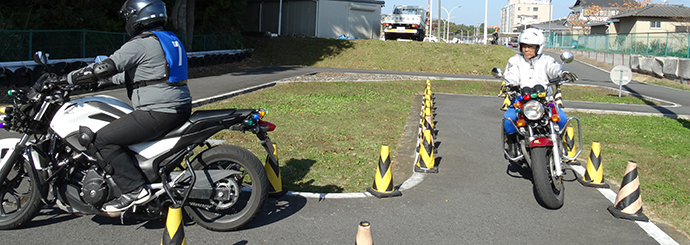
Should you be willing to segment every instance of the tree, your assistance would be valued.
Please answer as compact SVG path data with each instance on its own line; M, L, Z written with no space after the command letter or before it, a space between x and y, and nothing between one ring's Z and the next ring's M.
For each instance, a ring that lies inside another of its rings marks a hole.
M570 25L568 26L572 34L575 28L576 27L580 27L584 35L588 34L589 28L587 28L587 24L591 23L593 21L600 21L600 19L605 13L601 7L597 5L589 5L580 13L575 13L568 16L567 20Z
M21 0L2 0L2 7L0 7L0 29L7 30L26 30L30 29L39 30L45 30L84 29L105 31L122 32L123 28L122 18L118 17L118 11L123 3L118 1L78 0L33 0L29 1Z
M619 14L620 13L627 12L627 11L641 8L647 5L652 1L650 0L638 0L636 1L625 1L623 5L617 4L619 3L610 4L612 8L613 7L617 9Z
M172 23L173 29L177 31L177 35L185 37L183 42L184 46L191 50L192 46L194 29L194 13L196 1L194 0L177 0L171 12L170 18Z
M598 21L603 21L608 20L608 18L614 15L628 11L641 8L645 6L651 2L651 0L637 0L635 1L631 0L623 3L622 5L617 3L609 3L609 7L606 9L594 4L586 6L581 13L575 13L568 16L569 28L572 34L575 27L580 27L585 35L589 33L589 28L587 28L587 24Z

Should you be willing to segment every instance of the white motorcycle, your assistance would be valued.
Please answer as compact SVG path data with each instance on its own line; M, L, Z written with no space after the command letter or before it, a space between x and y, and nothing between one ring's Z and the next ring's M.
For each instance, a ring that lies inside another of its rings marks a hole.
M22 133L22 138L0 139L0 229L12 229L29 222L44 205L57 205L60 209L77 214L101 214L111 216L130 214L139 218L162 218L170 206L183 207L186 213L198 224L210 230L223 231L236 230L251 221L263 207L268 194L268 179L262 162L248 150L234 145L212 145L206 140L218 132L225 129L251 132L256 135L269 154L273 157L273 147L267 132L275 129L275 125L262 120L266 112L262 109L228 109L195 111L185 123L157 140L128 146L145 178L152 195L143 203L122 212L106 213L100 209L104 203L119 196L120 191L108 172L109 166L93 155L88 154L95 132L112 121L132 111L131 106L111 96L94 96L70 100L70 94L81 87L78 85L64 85L46 84L40 83L27 91L12 90L7 93L13 98L13 106L2 108L0 112L5 114L1 126L10 131ZM33 59L48 71L46 54L38 51ZM55 76L47 72L44 76Z

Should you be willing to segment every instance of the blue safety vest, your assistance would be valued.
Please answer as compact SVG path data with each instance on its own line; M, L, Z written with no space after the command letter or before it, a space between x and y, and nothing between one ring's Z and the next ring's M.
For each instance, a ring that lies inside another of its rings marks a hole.
M181 42L177 36L173 33L169 31L151 31L157 36L165 55L168 65L168 69L169 75L168 82L172 83L188 79L187 69L188 71L187 55L185 50Z

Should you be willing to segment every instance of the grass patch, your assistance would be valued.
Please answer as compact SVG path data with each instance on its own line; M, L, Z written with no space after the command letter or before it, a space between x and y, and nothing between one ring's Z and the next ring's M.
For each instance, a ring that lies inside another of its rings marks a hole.
M601 115L573 112L568 115L581 118L583 139L583 152L580 157L580 162L587 162L592 141L599 141L601 145L602 164L604 168L604 179L616 183L622 181L627 162L631 160L637 162L640 181L640 187L644 210L652 219L668 221L687 233L690 231L690 220L688 216L690 212L690 152L687 148L690 143L690 122L686 120L655 117L614 115ZM590 146L584 143L590 141Z
M355 40L281 37L272 39L262 38L247 38L248 46L255 49L251 62L255 66L291 65L382 70L463 74L490 75L490 69L496 66L504 68L509 57L513 56L515 52L506 47L498 45L483 46L479 49L477 45L463 44L446 44L422 42L404 42L372 40Z
M379 82L364 83L342 82L320 83L289 83L262 90L203 107L198 109L237 108L266 108L269 112L265 119L277 125L277 130L271 133L271 137L277 145L283 183L287 189L295 191L330 192L360 192L373 185L373 178L377 165L381 144L389 144L392 159L396 158L397 143L405 125L415 91L423 92L425 81ZM266 154L254 135L225 131L214 136L215 139L222 139L247 148L263 160Z

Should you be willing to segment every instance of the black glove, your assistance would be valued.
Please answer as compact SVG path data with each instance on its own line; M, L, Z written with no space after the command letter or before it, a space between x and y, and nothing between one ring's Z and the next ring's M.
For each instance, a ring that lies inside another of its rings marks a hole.
M96 91L104 87L108 84L108 81L104 79L101 79L101 80L89 83L88 88L89 91L92 92Z
M565 80L569 82L574 82L578 80L578 78L576 74L567 71L563 71L561 75L564 79Z

